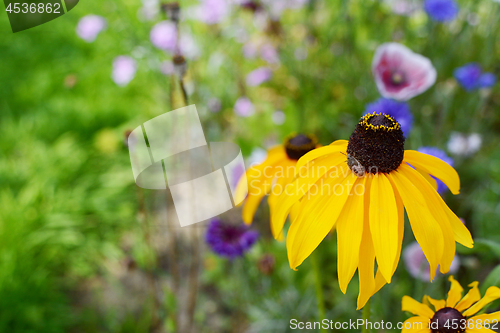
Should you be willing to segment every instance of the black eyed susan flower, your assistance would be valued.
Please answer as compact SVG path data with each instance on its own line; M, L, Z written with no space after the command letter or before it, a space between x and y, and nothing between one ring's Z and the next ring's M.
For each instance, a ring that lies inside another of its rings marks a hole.
M271 148L268 152L266 160L262 163L249 169L246 174L248 185L248 195L243 207L243 221L247 224L251 224L256 210L260 202L266 194L270 194L269 203L272 211L273 207L273 201L276 196L295 176L295 166L298 160L304 155L318 146L317 138L311 135L298 134L294 134L285 139L284 144ZM236 195L238 198L243 192L243 184L244 178L242 178L237 186ZM280 234L275 234L276 238Z
M500 328L500 311L489 314L476 314L487 305L493 301L500 298L500 288L493 286L488 288L482 299L478 287L478 281L474 282L469 285L470 289L468 293L462 298L463 287L450 275L451 286L446 300L436 300L426 296L423 297L423 302L421 303L408 296L404 296L402 300L402 310L410 312L417 316L410 318L403 323L402 333L469 333L490 332L494 332L491 328Z
M340 288L344 292L357 269L360 285L358 308L362 308L370 297L385 284L390 282L400 258L404 227L404 210L406 210L413 232L429 263L432 281L438 266L443 273L448 271L455 255L455 241L472 248L473 243L470 233L455 214L449 209L435 189L435 182L430 175L442 180L454 194L459 193L459 178L457 173L450 165L435 157L410 150L404 150L404 139L400 124L388 115L374 113L363 116L348 141L335 141L331 145L315 149L301 158L296 165L297 179L290 183L276 200L276 207L271 213L271 224L274 236L279 234L286 218L293 206L297 205L297 217L291 216L292 223L287 234L287 249L290 267L294 270L312 253L330 231L336 228L338 245L338 275ZM375 259L378 267L374 277Z

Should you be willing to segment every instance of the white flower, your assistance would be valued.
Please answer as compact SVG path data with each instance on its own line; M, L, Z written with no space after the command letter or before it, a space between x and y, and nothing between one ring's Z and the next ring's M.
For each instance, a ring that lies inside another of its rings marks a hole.
M455 155L465 156L469 156L477 152L480 148L482 144L482 140L481 136L477 133L473 133L468 135L456 132L450 134L450 138L447 144L447 147L450 152Z

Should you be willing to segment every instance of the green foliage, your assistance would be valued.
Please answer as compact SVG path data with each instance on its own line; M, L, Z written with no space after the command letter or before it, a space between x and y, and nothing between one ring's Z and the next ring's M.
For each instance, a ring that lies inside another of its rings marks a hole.
M0 15L0 155L0 332L146 332L158 319L169 332L177 330L173 314L181 306L169 289L164 289L159 311L149 298L140 304L140 311L123 311L118 305L106 306L95 301L94 290L86 285L122 283L110 266L119 265L125 257L139 264L128 273L170 281L170 266L162 267L146 236L148 231L124 142L124 132L170 109L170 79L159 72L160 63L172 56L155 48L148 39L151 27L163 18L147 21L137 18L141 2L108 0L97 2L83 1L68 14L41 26L12 35L6 15ZM313 0L302 9L285 11L280 18L281 35L271 35L258 29L251 12L237 7L223 24L209 25L189 19L181 22L181 29L192 34L200 50L200 56L188 62L187 85L194 87L188 99L198 107L208 141L237 141L246 157L256 148L278 143L291 132L302 131L315 133L323 144L348 138L366 105L379 97L370 69L376 46L394 40L431 59L439 74L435 86L408 102L415 118L413 129L406 143L407 150L432 145L444 149L452 131L477 132L483 136L483 146L477 154L455 159L455 166L461 178L461 194L453 197L449 192L443 196L454 212L463 217L477 242L473 251L458 247L463 264L457 277L463 285L484 279L483 288L500 283L500 216L500 84L489 91L466 93L451 76L455 68L474 61L499 75L500 51L500 5L492 0L460 1L461 15L450 24L436 24L421 12L408 16L396 16L382 0ZM314 278L309 259L295 272L289 268L285 244L271 240L268 228L268 211L260 207L255 224L262 232L262 239L247 257L228 262L204 250L196 322L198 332L287 331L289 319L317 320ZM372 298L373 319L395 322L408 318L400 310L400 299L405 294L420 299L424 293L443 299L447 289L446 278L440 277L432 284L412 279L401 262L392 282ZM340 292L336 278L336 235L331 235L318 248L327 318L340 322L362 316L356 309L357 282L354 278L345 296ZM268 65L262 58L246 59L233 31L242 26L251 39L269 41L277 46L281 63L273 66L273 79L257 87L245 86L245 77L251 70ZM118 55L131 55L139 63L136 77L124 88L111 81L112 60ZM104 16L109 24L92 44L81 40L74 31L79 18L91 13ZM232 109L237 98L246 94L256 107L256 114L248 118L237 117ZM157 195L145 191L145 204L150 220L161 220ZM274 271L267 276L258 269L257 262L267 252L275 257ZM206 110L211 97L217 97L223 106L218 114ZM283 111L287 120L280 126L272 122L272 115L275 110ZM296 59L298 48L307 51L306 59ZM193 1L181 1L182 9L197 4ZM410 232L406 232L405 245L414 240ZM129 300L125 287L121 300Z

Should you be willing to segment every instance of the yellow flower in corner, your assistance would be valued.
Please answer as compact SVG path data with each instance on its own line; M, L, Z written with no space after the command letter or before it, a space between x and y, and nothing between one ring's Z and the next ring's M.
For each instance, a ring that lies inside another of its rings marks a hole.
M404 210L406 210L413 232L429 263L432 280L439 264L442 273L448 271L455 254L455 241L472 248L473 241L469 231L448 207L436 190L436 184L431 175L443 181L454 194L458 194L460 185L458 174L452 167L438 158L411 150L404 150L404 139L400 124L393 118L384 114L372 114L362 117L348 141L335 141L331 145L315 149L302 157L296 165L297 178L288 185L276 200L276 207L271 213L271 224L274 229L273 235L278 234L293 206L298 205L296 217L291 216L292 223L288 231L286 243L290 267L294 270L312 253L330 231L336 228L338 249L338 278L341 289L345 294L348 284L358 269L360 287L358 299L358 309L363 307L370 297L384 285L390 282L400 258L404 227ZM375 259L378 267L375 275Z
M298 134L294 134L285 139L284 144L271 148L268 152L266 160L262 163L249 169L246 174L248 186L248 195L243 206L243 221L247 224L251 224L257 208L259 204L265 195L270 194L269 200L268 200L271 210L273 209L273 202L277 195L295 176L295 166L298 160L304 155L318 146L317 138L311 135ZM242 195L244 187L242 181L245 181L243 176L236 189L236 197L238 198ZM278 238L279 233L274 236Z
M476 314L487 305L493 301L500 298L500 288L494 286L487 289L482 299L478 287L478 282L474 282L469 285L471 288L467 294L462 298L463 287L450 275L451 286L446 300L435 300L425 295L421 303L408 296L404 296L402 300L402 310L410 312L417 316L410 318L403 323L402 333L465 333L496 332L492 329L500 329L500 311L489 314Z

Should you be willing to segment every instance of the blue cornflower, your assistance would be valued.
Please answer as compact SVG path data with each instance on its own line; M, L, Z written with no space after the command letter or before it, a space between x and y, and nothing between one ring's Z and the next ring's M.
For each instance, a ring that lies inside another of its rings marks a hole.
M424 5L424 9L429 16L435 21L444 22L453 20L457 15L459 10L458 6L454 0L425 0Z
M480 65L476 63L470 63L454 70L454 76L456 79L462 86L465 90L470 91L481 88L485 88L493 86L496 82L496 76L491 73L483 73L482 69Z
M433 156L438 158L445 162L451 166L453 166L454 162L452 158L447 155L444 151L435 147L420 147L418 150L419 152ZM436 181L437 185L437 191L440 195L446 191L447 187L442 181L432 176L431 177Z
M411 129L413 121L413 117L410 111L409 105L405 102L401 102L386 98L380 98L374 102L367 105L364 115L374 113L383 113L393 117L401 126L404 136L407 137Z
M251 248L259 237L259 235L257 231L250 230L249 227L243 224L235 225L225 223L215 217L211 221L206 232L205 239L208 244L215 253L222 257L233 259L236 257L241 256Z

